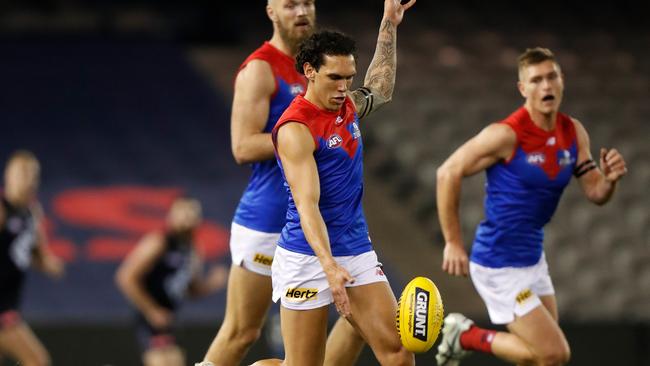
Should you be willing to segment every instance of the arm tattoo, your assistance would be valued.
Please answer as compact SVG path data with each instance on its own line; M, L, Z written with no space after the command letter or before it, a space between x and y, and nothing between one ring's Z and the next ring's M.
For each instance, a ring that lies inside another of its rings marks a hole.
M395 82L396 66L396 28L389 20L384 20L381 25L378 37L375 53L368 69L364 82L364 90L359 89L353 93L354 97L355 103L359 102L356 107L361 111L361 116L365 116L391 100Z

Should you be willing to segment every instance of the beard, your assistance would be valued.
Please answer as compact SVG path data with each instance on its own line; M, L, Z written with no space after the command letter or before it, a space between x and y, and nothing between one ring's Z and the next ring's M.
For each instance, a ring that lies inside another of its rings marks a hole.
M300 33L297 31L278 23L278 30L279 34L282 39L289 47L292 51L292 54L297 54L300 44L306 39L314 33L314 23L312 22L312 26L309 31L304 33Z

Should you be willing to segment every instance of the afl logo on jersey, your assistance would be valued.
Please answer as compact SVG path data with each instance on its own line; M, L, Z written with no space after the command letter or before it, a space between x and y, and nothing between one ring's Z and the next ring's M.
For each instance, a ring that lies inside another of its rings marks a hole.
M300 84L291 84L290 89L290 93L294 96L298 95L303 93L304 89L302 85Z
M330 149L334 149L340 147L343 141L343 140L338 134L334 134L330 136L327 141L327 147Z
M532 165L540 165L544 164L546 159L544 154L542 153L532 153L527 156L527 162Z

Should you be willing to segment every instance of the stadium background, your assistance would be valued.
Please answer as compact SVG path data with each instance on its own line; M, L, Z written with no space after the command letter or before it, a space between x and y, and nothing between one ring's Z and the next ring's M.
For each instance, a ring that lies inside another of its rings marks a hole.
M117 264L144 232L161 226L165 208L180 192L195 195L203 202L206 219L199 235L210 264L229 265L227 241L230 218L248 177L248 169L234 164L229 147L229 112L234 71L244 57L272 34L262 0L243 2L143 0L7 0L0 7L0 161L18 147L33 150L42 161L41 201L45 208L51 247L68 262L66 278L56 283L31 272L24 294L23 314L52 354L54 365L137 365L138 354L130 326L131 311L111 280ZM439 271L443 243L435 213L435 170L451 151L489 122L502 118L522 103L516 89L516 56L527 47L541 45L555 50L567 79L563 110L582 120L591 134L593 152L601 146L617 146L625 156L630 169L612 203L602 209L588 204L572 183L547 231L546 251L556 287L562 323L573 349L572 365L650 365L650 201L646 192L650 184L650 125L650 28L645 20L647 4L626 0L596 6L552 1L540 3L461 1L443 4L420 0L399 28L397 85L393 103L367 121L363 130L366 146L366 209L373 238L396 292L414 275L428 275L439 285L447 311L463 311L484 325L489 324L482 304L467 279L452 279ZM320 25L345 31L358 40L361 77L372 55L383 1L344 2L320 0L317 5ZM204 300L186 303L179 315L178 336L191 361L200 359L222 319L225 294L223 290ZM483 176L472 177L463 188L462 215L465 240L468 246L481 215ZM252 360L279 352L276 329L272 324L246 360ZM496 365L501 363L474 355L466 365ZM359 365L376 364L367 349ZM432 364L433 354L418 356L419 364Z

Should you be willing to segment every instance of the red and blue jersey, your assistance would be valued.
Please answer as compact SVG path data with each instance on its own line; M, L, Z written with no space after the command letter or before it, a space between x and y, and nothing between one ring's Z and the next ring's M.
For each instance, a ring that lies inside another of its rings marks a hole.
M320 185L319 209L327 228L331 249L333 256L345 256L361 254L372 250L368 229L362 206L363 186L363 147L358 117L352 100L348 97L339 111L326 111L311 103L302 96L298 96L281 117L273 131L273 139L277 150L277 130L289 122L301 123L308 127L313 138L316 148L313 154L317 167ZM316 255L307 241L301 227L299 215L288 184L284 182L289 195L289 201L287 213L287 222L282 231L278 245L288 250L308 255ZM278 157L278 163L284 175L282 163Z
M578 149L574 122L566 115L558 113L555 130L545 131L535 125L526 109L522 107L501 122L514 130L517 140L514 152L509 160L497 163L486 170L487 179L485 205L485 219L478 225L470 260L481 265L494 268L531 266L538 262L543 252L543 228L550 220L556 209L562 193L572 177L576 162Z
M284 226L287 206L287 194L283 184L282 176L275 160L272 159L251 164L252 174L235 213L233 221L238 224L257 231L272 233L279 233ZM295 62L294 58L283 53L266 41L262 46L252 53L242 64L239 69L240 72L251 60L262 60L267 62L271 67L276 83L276 87L270 101L269 115L263 132L270 133L277 121L296 95L303 94L306 87L306 80L304 76L296 71L294 66Z

